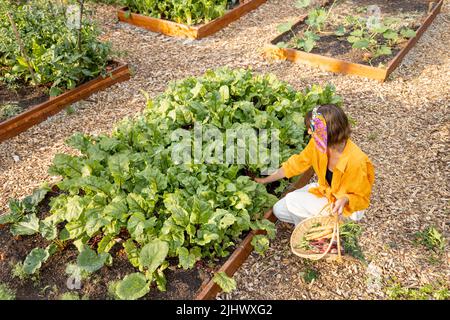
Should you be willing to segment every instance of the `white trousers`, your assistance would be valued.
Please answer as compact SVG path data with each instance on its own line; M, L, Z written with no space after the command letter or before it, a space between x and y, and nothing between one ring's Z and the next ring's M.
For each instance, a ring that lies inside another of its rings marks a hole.
M307 191L313 187L317 187L318 183L311 183L302 188L289 193L275 204L273 208L274 215L280 220L284 222L291 223L296 225L305 219L319 214L322 208L326 205L328 201L326 197L319 197ZM355 221L362 219L364 215L364 211L353 212L350 218ZM323 212L324 216L329 212Z

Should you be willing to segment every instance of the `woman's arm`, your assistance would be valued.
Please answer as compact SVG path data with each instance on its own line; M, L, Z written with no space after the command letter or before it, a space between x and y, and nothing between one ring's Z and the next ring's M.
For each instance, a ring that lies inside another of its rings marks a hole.
M281 168L279 168L276 172L269 176L264 178L256 178L255 181L264 184L279 180L286 177L289 178L300 174L308 170L311 166L311 162L313 155L313 150L315 149L314 140L315 139L311 139L305 149L301 152L290 157L287 161L283 163Z
M279 168L278 170L269 176L268 176L264 178L255 178L255 181L259 183L265 184L273 182L281 179L286 177L285 173L283 168Z

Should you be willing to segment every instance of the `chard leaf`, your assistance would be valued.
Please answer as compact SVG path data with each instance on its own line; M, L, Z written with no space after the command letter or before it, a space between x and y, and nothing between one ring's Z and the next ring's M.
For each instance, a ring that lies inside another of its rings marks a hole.
M102 268L107 260L109 255L108 253L100 253L98 254L87 245L85 245L77 258L77 266L86 271L87 272L92 273Z
M155 281L157 285L158 290L165 292L166 290L167 279L166 278L163 272L163 271L158 269L154 274L155 278Z
M190 269L194 266L195 262L199 260L201 257L201 253L197 250L201 248L197 247L198 249L193 249L190 253L188 249L184 247L180 247L179 249L178 247L179 266L180 266L184 269Z
M33 213L34 214L29 214L23 217L21 221L16 223L12 225L10 229L11 233L15 236L22 235L33 235L39 232L39 218Z
M146 267L149 272L152 273L163 263L167 256L169 248L169 245L164 241L158 239L154 239L147 244L142 248L140 253L139 260L141 266Z
M228 293L236 289L236 282L233 278L229 277L226 273L221 271L222 272L218 272L214 275L213 280L216 284L220 286L220 287L224 292Z
M123 246L130 262L133 266L137 268L140 264L139 259L139 251L134 243L131 239L129 239L123 243Z
M129 156L126 152L125 154L117 154L110 157L109 156L108 163L109 169L111 174L114 179L115 183L120 184L118 185L123 185L128 178L129 178L130 164Z
M34 274L50 256L48 250L40 248L34 248L27 256L24 262L23 267L24 272L28 274Z
M54 240L57 236L57 226L51 222L45 221L46 220L41 220L39 223L39 231L42 236L48 240Z
M121 281L117 284L116 289L116 293L119 298L123 300L135 300L140 298L146 295L150 290L150 288L146 278L142 273L133 273L128 275Z
M270 243L268 238L264 235L255 235L252 240L251 243L257 253L261 255L264 255L265 251L269 248Z

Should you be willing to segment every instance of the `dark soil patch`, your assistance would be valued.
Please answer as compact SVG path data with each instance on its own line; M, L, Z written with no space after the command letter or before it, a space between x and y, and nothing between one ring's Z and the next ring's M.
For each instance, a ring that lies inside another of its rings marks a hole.
M0 107L7 105L12 105L17 107L15 114L10 116L11 117L21 113L34 106L40 104L49 100L49 91L50 85L33 86L23 83L19 83L13 86L9 86L1 82L0 83ZM119 63L118 62L110 61L106 67L106 71L109 72L118 67ZM8 119L2 119L1 113L0 116L0 123ZM88 79L87 81L83 82L84 83L93 79ZM80 85L83 83L78 84Z
M0 82L0 106L9 104L18 106L20 113L33 106L44 102L49 99L48 88L44 86L32 86L24 84L20 84L14 88L15 87L10 87ZM0 123L2 120L0 117Z
M39 235L19 237L13 237L9 231L9 227L3 226L0 230L0 283L5 284L16 292L16 300L37 300L58 299L61 294L68 292L77 293L81 296L86 296L90 299L97 300L104 300L109 298L108 289L109 282L121 280L128 274L138 272L130 263L120 244L115 245L110 252L113 258L113 265L104 267L90 276L89 278L82 281L82 286L80 290L69 290L67 283L69 277L65 271L68 263L76 263L78 252L75 246L71 244L51 257L41 268L38 275L22 280L12 275L13 266L19 262L23 262L28 253L34 248L39 247L44 248L50 243ZM178 259L169 259L170 265L165 272L167 283L167 291L161 293L154 284L149 294L142 298L148 300L175 300L194 299L201 288L209 282L213 275L229 257L207 262L199 261L192 270L184 270L177 267ZM49 205L50 199L59 194L56 192L50 192L40 206L38 216L41 219L49 215ZM231 248L230 253L235 249Z
M426 12L428 9L428 3L431 1L425 0L356 0L352 2L354 2L356 6L364 6L377 5L380 9L383 14L391 15L395 15L401 13L422 12Z
M429 9L429 1L425 0L417 0L413 1L405 0L354 0L345 2L345 7L340 8L339 2L331 13L341 15L339 16L354 15L358 15L356 8L366 7L370 5L375 5L379 7L381 12L382 18L388 17L409 16L417 16L418 13L422 17L409 26L413 30L417 31L425 19ZM320 39L316 43L316 47L310 52L312 53L361 64L374 66L385 65L399 52L406 46L407 41L402 42L391 48L392 54L378 57L369 61L364 55L366 51L358 49L353 49L351 44L346 39L349 34L340 37L333 35L322 35ZM286 34L276 39L273 43L284 42L288 43L293 41L293 32L287 32ZM300 24L292 29L297 36L301 36L306 28L306 24ZM434 5L438 4L435 1Z

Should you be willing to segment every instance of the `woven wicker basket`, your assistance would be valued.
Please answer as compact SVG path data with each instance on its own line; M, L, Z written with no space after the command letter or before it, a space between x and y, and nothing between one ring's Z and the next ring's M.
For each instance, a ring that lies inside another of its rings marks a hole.
M296 255L300 257L312 260L319 260L323 258L327 260L341 260L341 255L338 249L338 253L334 254L329 253L331 246L332 242L336 239L339 244L339 224L338 220L336 216L327 215L327 216L319 215L325 210L330 211L330 206L328 203L321 211L318 215L307 219L298 224L292 234L290 240L290 244L292 252ZM314 224L321 223L321 225L333 225L333 232L328 249L323 253L316 253L300 248L299 245L301 242L303 237Z

